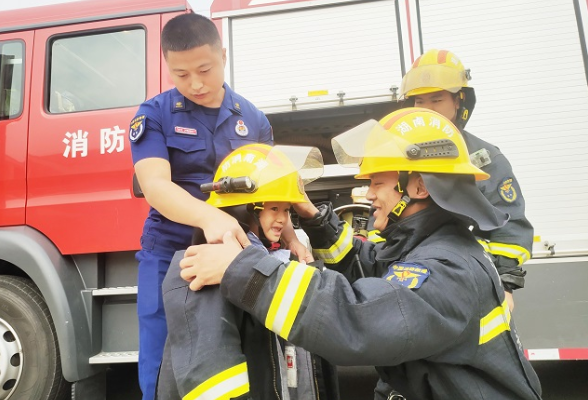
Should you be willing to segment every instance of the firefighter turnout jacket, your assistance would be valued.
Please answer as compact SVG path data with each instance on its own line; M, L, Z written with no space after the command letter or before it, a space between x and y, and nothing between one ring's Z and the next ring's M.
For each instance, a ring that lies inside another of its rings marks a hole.
M207 400L220 399L263 400L336 400L339 396L335 368L317 356L287 343L250 315L243 312L223 298L217 286L208 286L196 292L190 291L189 284L181 278L179 262L184 256L184 251L177 251L172 261L163 283L163 295L168 331L168 335L158 382L157 400ZM277 260L287 261L290 252L286 250L268 251L254 233L248 232L248 237L254 247Z
M490 175L490 179L476 182L478 187L491 204L510 215L510 219L504 227L488 232L473 230L480 242L492 257L506 290L511 290L523 287L525 273L520 266L531 257L534 231L532 226L525 216L525 202L521 189L510 164L499 148L462 129L462 135L466 143L472 163Z
M541 389L537 376L525 356L506 302L503 288L491 260L464 223L435 205L391 225L382 234L387 241L378 244L353 238L351 227L338 219L329 205L319 205L320 213L311 220L303 220L302 225L311 240L315 255L333 270L321 270L293 261L286 265L251 246L243 250L228 268L221 283L221 293L234 304L252 314L280 336L337 365L375 365L381 378L410 400L445 399L527 400L540 399ZM366 277L358 280L360 262Z

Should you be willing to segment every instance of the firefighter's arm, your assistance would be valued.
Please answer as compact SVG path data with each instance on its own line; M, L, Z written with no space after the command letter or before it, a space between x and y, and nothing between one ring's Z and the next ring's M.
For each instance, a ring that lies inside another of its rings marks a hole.
M231 231L243 246L251 244L245 233L238 223L235 218L195 197L190 194L171 180L171 170L169 162L162 158L152 157L142 159L135 163L135 172L141 188L148 203L168 219L186 225L202 228L209 243L220 243L225 232Z
M437 354L447 347L453 345L462 335L464 329L471 321L471 315L466 313L448 318L409 289L381 278L361 279L352 284L341 274L331 270L320 271L316 268L295 262L285 265L271 257L264 257L262 251L251 246L238 253L236 258L227 269L221 283L221 292L233 304L256 317L269 329L289 341L338 365L392 365ZM454 294L453 288L442 287L435 295L437 301ZM472 302L464 302L463 307L469 309ZM444 304L454 304L449 298Z
M324 203L317 203L312 218L301 217L301 226L309 237L313 250L313 254L316 259L323 261L327 268L336 270L344 274L352 282L361 277L367 277L371 276L380 277L382 271L377 270L375 264L375 243L362 241L353 237L353 231L349 224L340 220L329 202ZM312 214L308 212L305 216Z
M504 155L500 154L493 159L491 173L494 186L485 188L486 196L494 206L509 214L510 218L505 226L482 235L485 239L481 243L492 257L506 290L510 291L524 287L524 277L526 273L521 267L531 256L534 230L525 215L525 201L521 189L510 164Z

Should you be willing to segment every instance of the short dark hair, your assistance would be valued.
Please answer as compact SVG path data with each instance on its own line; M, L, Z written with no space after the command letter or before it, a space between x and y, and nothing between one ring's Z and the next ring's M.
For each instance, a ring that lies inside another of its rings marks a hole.
M162 31L161 38L161 44L164 57L167 57L167 51L184 51L199 47L206 45L213 47L221 48L221 41L219 33L213 22L208 18L198 14L192 13L187 13L176 16L166 23Z

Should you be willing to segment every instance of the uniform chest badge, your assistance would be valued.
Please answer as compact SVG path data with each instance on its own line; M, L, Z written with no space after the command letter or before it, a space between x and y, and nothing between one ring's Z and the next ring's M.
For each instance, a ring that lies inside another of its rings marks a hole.
M498 191L501 198L505 201L509 203L514 202L517 198L517 193L515 187L513 186L514 180L510 178L504 178L502 182L498 187Z
M248 135L248 129L243 120L238 120L236 125L235 128L235 132L240 136L244 137Z
M133 142L137 142L145 131L145 123L146 115L141 115L136 117L132 120L130 124L129 135L129 139Z
M175 125L174 130L177 133L188 135L196 136L197 134L197 130L193 128L189 128L176 126Z
M410 289L415 289L420 288L423 283L430 275L430 273L428 269L420 265L412 263L397 262L389 266L386 274L383 278L389 281L395 282Z

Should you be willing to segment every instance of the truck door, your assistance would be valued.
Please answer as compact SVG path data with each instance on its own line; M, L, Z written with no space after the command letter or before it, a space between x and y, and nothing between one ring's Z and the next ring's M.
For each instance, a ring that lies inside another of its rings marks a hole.
M32 32L22 32L4 34L0 35L0 179L0 220L2 226L23 224L25 219L26 183L26 161L27 137L29 118L29 98L27 94L30 89L30 84L33 36Z
M134 197L132 193L133 168L128 140L128 125L140 103L160 91L160 17L156 15L145 16L56 27L38 30L35 36L35 57L32 74L30 137L29 146L27 224L39 230L51 239L63 254L106 252L138 249L140 232L147 210L145 201Z

